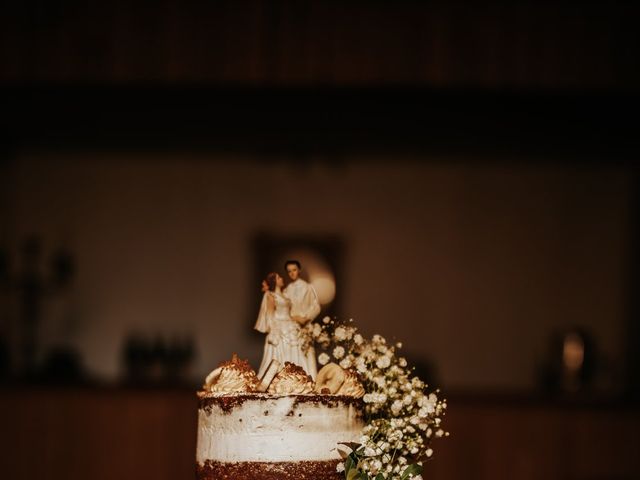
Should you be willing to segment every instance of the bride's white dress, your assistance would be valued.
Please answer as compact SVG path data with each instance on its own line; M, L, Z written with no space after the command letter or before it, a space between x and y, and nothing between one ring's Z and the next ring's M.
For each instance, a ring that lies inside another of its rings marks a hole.
M307 364L308 360L306 352L307 346L303 332L299 324L290 317L291 301L282 295L275 292L265 292L263 298L255 329L266 334L263 358L258 373L258 377L262 377L271 362L274 358L284 365L284 361L289 361L303 368L309 375L312 371ZM275 309L270 313L267 304L267 297L271 295L275 303Z

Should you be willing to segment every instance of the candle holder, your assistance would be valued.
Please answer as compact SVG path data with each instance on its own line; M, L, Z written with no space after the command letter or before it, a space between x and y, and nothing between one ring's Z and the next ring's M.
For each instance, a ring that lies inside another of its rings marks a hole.
M8 249L1 249L0 254L0 294L8 301L3 303L8 304L11 299L15 301L18 316L16 341L17 347L13 352L17 359L12 359L10 354L6 353L7 359L5 369L9 370L9 362L17 365L16 371L18 376L30 380L36 378L38 371L37 359L40 352L39 332L46 307L46 301L55 295L61 294L70 286L75 274L75 264L72 256L65 248L57 248L46 258L42 240L39 236L33 235L24 240L19 252L20 267L13 271ZM10 315L8 311L0 312L0 314L8 319ZM9 350L9 340L5 340L5 349ZM0 338L0 351L2 342ZM4 335L9 337L8 332Z

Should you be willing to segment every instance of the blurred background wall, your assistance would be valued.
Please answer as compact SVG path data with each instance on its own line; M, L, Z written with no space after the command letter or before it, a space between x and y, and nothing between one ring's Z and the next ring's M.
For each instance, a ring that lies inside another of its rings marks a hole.
M18 251L21 240L36 232L50 249L63 245L74 253L78 271L77 282L64 306L45 310L41 331L43 352L55 342L70 342L80 351L91 374L113 381L123 374L121 354L130 332L195 337L198 355L193 374L197 380L234 351L259 362L262 338L250 335L260 298L259 286L252 284L252 238L258 233L341 236L346 248L343 283L336 287L343 298L342 315L356 318L364 331L404 340L406 351L418 361L432 361L443 385L460 388L533 390L554 332L580 326L596 337L603 370L599 374L606 387L621 387L624 375L626 320L629 313L630 206L631 188L628 166L515 165L507 161L475 165L449 157L423 158L351 155L335 166L321 156L305 160L304 166L281 158L264 165L251 156L222 155L74 152L65 154L29 153L12 162L8 168L11 244ZM75 323L65 329L64 307Z

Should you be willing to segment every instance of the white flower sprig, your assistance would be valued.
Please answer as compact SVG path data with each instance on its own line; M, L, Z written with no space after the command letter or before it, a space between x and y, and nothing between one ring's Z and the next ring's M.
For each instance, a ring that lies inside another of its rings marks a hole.
M375 334L371 339L364 338L350 320L347 324L325 317L322 321L308 326L310 335L323 351L318 357L318 362L323 366L333 359L344 369L355 369L366 391L364 397L366 422L358 444L348 444L352 451L339 466L339 471L344 472L347 479L372 480L405 480L421 474L423 462L434 454L430 444L434 438L448 436L441 425L447 406L446 400L438 398L439 390L429 392L426 384L415 375L404 357L397 356L396 352L402 347L402 343L388 344L384 337Z

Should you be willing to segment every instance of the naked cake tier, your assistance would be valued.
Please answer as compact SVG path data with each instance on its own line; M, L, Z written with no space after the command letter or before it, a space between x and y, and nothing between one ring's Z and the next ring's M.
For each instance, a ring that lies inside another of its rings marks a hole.
M357 441L363 426L361 399L346 395L308 394L233 393L224 394L200 391L199 396L197 455L197 476L199 480L243 479L262 480L294 479L301 480L337 480L344 476L336 471L337 464L341 462L337 448L341 442Z

